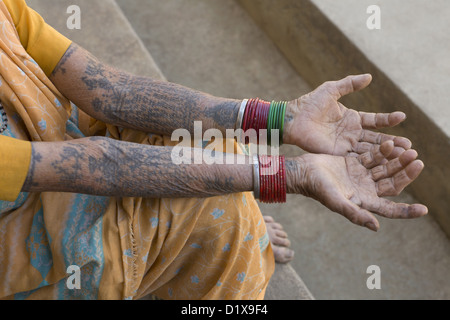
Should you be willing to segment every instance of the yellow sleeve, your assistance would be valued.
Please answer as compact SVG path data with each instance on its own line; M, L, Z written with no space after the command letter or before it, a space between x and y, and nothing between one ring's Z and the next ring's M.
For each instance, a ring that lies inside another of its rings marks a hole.
M0 135L0 200L14 202L17 198L22 188L28 173L28 171L31 159L31 142L16 139Z
M39 65L49 77L67 50L71 43L71 41L47 24L37 12L27 6L25 0L3 0L10 13L14 22L22 44L28 53Z

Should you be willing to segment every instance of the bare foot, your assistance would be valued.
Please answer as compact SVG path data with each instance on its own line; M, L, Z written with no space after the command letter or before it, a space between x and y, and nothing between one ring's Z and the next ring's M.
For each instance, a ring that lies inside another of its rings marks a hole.
M289 262L293 259L294 255L294 251L289 248L291 243L288 239L288 235L283 229L282 225L278 223L270 216L264 216L264 220L266 224L267 229L270 241L271 242L275 257L275 261L278 263L285 263Z

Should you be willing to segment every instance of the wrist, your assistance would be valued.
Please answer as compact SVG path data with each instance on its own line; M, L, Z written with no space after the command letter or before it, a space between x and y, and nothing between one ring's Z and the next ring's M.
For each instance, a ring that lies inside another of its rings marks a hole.
M307 195L306 188L307 184L306 179L308 168L308 163L304 156L293 158L286 158L286 170L287 192L289 194L298 194Z
M299 105L298 100L292 100L287 103L286 111L284 119L284 129L283 142L286 144L293 144L292 133L294 120L300 109Z

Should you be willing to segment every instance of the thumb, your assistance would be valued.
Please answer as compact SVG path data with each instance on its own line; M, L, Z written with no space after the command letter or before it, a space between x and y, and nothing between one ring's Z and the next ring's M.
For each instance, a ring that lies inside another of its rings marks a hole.
M353 202L353 199L348 199L343 205L343 210L342 214L351 222L357 225L365 227L373 231L377 232L380 226L378 220L374 217L372 213L365 209L360 207L359 205Z
M335 82L335 84L339 92L338 97L339 98L354 92L359 91L367 87L372 81L372 74L362 74L360 75L350 75L345 78Z

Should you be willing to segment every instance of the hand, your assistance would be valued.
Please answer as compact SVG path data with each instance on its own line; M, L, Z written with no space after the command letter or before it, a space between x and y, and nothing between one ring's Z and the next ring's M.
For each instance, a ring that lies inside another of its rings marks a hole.
M347 108L338 101L341 97L363 89L369 85L372 79L370 74L356 76L349 76L342 80L326 82L310 93L288 103L285 121L285 131L283 139L284 143L296 145L308 152L319 153L341 156L357 156L367 152L375 145L379 145L386 141L394 141L395 148L389 158L396 158L404 151L411 148L411 143L408 139L375 132L367 129L376 129L396 126L407 118L403 112L396 112L387 114L358 112Z
M389 218L416 218L427 214L428 210L425 206L418 204L411 205L398 203L382 198L382 196L396 196L409 184L416 179L424 167L423 163L417 159L417 152L411 149L403 153L398 157L384 164L375 166L371 169L367 169L363 164L364 159L378 159L372 165L391 154L394 148L394 143L390 141L382 144L371 156L363 155L356 157L341 157L326 155L307 154L297 158L286 160L288 192L302 194L314 198L333 211L342 215L354 223L374 231L379 230L379 223L372 213Z

